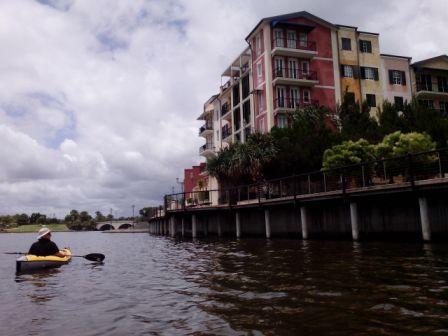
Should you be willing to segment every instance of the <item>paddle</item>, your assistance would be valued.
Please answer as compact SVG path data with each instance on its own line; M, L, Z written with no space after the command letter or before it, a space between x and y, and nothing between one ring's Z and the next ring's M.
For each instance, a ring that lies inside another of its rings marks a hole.
M70 257L79 257L84 258L90 261L102 262L105 258L105 256L104 254L96 253L93 253L82 256L80 255L73 255ZM20 252L4 252L4 254L15 255L25 255L28 253Z

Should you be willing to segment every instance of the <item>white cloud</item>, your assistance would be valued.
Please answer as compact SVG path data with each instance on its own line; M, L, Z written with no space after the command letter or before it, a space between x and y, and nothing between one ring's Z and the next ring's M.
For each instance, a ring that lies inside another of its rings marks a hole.
M197 151L202 142L197 136L197 118L205 100L217 91L222 71L246 45L244 37L262 17L303 10L307 10L332 22L358 26L362 29L381 33L382 52L409 55L419 59L445 53L448 47L444 32L448 8L445 0L426 1L422 4L416 0L388 1L359 1L353 0L327 1L305 0L300 2L289 0L261 1L147 0L63 0L15 0L0 2L0 38L2 45L0 56L0 149L0 213L6 213L38 211L63 215L71 208L108 211L111 207L123 215L130 215L132 203L139 207L160 202L162 194L169 191L184 168L200 161Z

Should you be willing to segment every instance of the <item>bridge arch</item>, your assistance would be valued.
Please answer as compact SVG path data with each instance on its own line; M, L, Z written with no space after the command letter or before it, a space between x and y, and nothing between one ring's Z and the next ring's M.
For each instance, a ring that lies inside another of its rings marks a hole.
M114 226L108 223L106 224L105 224L101 226L100 226L99 230L102 231L114 230L115 229Z
M132 225L128 223L125 223L121 225L117 228L120 229L128 229L132 227Z

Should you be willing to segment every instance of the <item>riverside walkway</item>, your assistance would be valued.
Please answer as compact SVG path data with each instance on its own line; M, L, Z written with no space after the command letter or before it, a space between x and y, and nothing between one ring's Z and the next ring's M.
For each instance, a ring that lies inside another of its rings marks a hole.
M157 234L178 235L195 237L215 234L219 236L232 235L236 237L249 236L298 236L304 239L316 237L350 237L354 240L371 237L406 236L419 237L426 241L448 235L448 148L436 151L432 151L353 165L326 171L321 171L287 177L255 184L219 190L209 190L186 193L171 194L164 197L164 211L150 220L150 233Z

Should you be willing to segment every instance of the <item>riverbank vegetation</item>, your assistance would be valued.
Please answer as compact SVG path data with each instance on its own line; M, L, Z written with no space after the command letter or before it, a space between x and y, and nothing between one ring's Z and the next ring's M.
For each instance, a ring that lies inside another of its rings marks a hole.
M385 102L379 112L378 118L372 116L366 103L360 104L349 101L346 96L335 114L326 107L312 106L298 109L290 116L288 127L282 128L274 127L269 134L253 134L244 144L236 143L220 151L218 155L208 160L207 165L210 175L216 177L224 187L251 183L275 178L347 165L446 147L448 138L448 118L438 111L428 108L415 99L400 105Z

